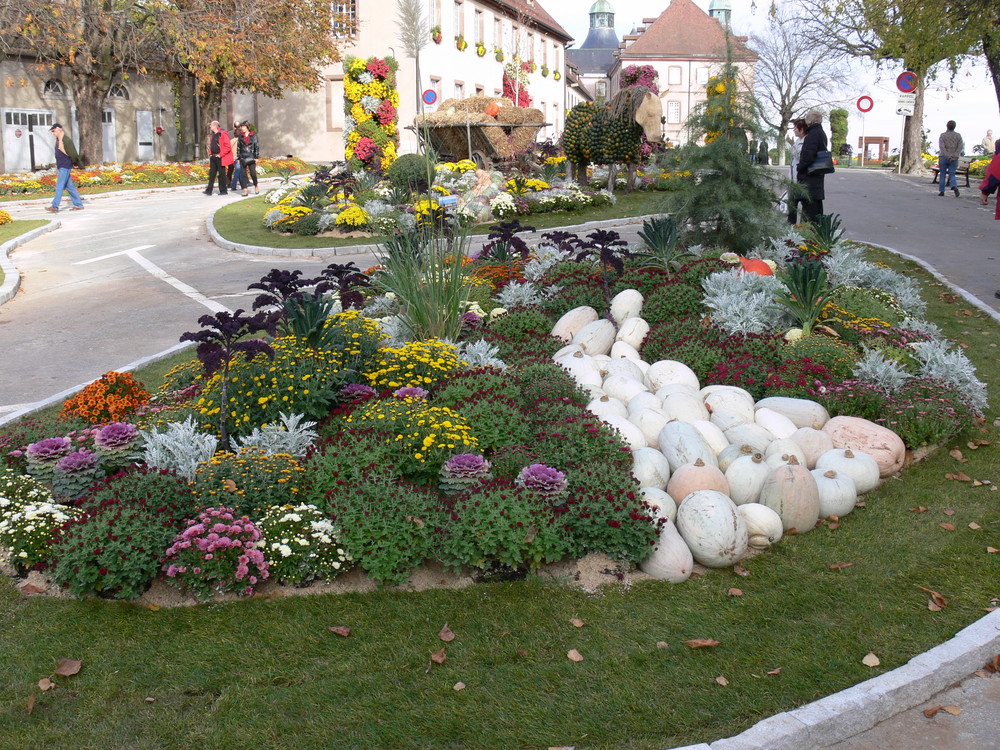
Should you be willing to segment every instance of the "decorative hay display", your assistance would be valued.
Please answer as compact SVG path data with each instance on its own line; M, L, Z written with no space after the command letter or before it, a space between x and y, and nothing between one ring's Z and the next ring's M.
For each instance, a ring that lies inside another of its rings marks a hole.
M463 99L444 99L437 111L416 117L416 128L420 136L427 139L433 149L443 157L458 159L471 158L483 169L493 160L506 161L530 146L534 141L540 128L545 124L542 113L539 109L515 107L508 99L486 96L474 96Z

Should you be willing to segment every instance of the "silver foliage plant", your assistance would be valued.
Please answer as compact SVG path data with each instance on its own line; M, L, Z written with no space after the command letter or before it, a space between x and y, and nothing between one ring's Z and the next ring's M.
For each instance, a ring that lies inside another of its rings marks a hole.
M534 283L512 283L505 285L495 298L500 306L507 309L518 307L531 307L538 306L547 299L545 290L540 290Z
M260 428L255 428L250 434L239 441L241 448L257 447L269 455L280 453L290 455L297 458L303 456L319 436L313 428L317 423L305 420L304 416L300 414L288 415L280 412L280 421L269 423Z
M911 376L901 363L886 359L879 350L867 349L864 354L855 365L852 372L853 377L871 385L890 395L898 391Z
M738 268L711 274L701 283L705 292L704 305L710 309L713 322L730 335L772 332L778 330L787 330L794 322L784 311L774 305L774 300L784 285L774 276L764 276L756 274L744 274Z
M894 297L902 310L910 317L921 318L926 314L926 304L920 296L918 284L908 277L892 270L863 260L859 252L852 250L848 243L840 243L824 257L823 262L827 270L831 284L881 289Z
M218 448L219 440L213 435L202 432L191 415L183 422L169 422L164 431L139 431L140 439L144 446L143 459L148 466L162 470L171 470L193 482L198 465L210 459Z
M562 250L543 240L534 249L532 258L525 265L523 269L523 277L530 282L536 282L541 280L546 272L558 263L570 258L572 253L566 250Z
M463 342L458 345L458 356L465 369L475 369L485 367L491 367L504 370L508 365L497 357L499 348L482 339L475 342Z
M915 354L920 364L920 375L953 385L960 397L976 410L979 414L983 414L988 405L987 389L985 384L977 378L975 368L962 351L951 347L950 343L938 340L913 344Z

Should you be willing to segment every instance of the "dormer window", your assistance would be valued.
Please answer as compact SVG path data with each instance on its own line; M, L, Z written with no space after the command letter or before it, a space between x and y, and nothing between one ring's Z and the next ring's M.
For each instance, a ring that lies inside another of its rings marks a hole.
M66 85L57 79L51 79L46 81L43 88L43 96L58 97L62 97L67 95Z

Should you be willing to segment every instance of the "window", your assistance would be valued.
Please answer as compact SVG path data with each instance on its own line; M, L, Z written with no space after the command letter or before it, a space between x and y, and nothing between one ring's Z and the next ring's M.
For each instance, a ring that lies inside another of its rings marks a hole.
M502 48L503 40L503 24L502 19L494 17L494 48Z
M461 2L455 2L454 7L454 32L455 36L464 36L464 4Z
M549 46L546 39L545 41L544 37L541 41L542 57L542 64L547 65L548 61L548 50Z
M709 71L707 67L699 67L696 72L696 79L697 83L702 84L707 84L709 77Z
M441 86L441 77L431 76L430 79L431 84L430 85L431 89L437 94L439 101L442 93Z
M679 124L681 121L681 103L678 101L667 101L667 122L671 124Z
M482 11L477 9L475 12L475 41L478 43L484 43L484 15Z
M682 82L682 68L679 66L670 66L668 69L668 85L680 85Z
M475 84L475 96L485 96L485 87L480 84Z
M598 97L607 97L607 81L596 81L596 93Z
M458 99L463 99L465 95L465 91L464 82L456 81L454 85L454 97Z
M106 109L102 111L102 124L113 124L113 110Z
M527 51L525 56L527 60L534 60L535 54L535 38L533 33L527 33Z
M130 95L126 87L122 84L117 84L112 86L108 94L108 98L115 99L130 100Z
M332 33L335 38L340 38L355 37L357 34L357 0L338 0L332 4L333 21L332 19Z
M66 96L67 92L65 85L59 79L51 79L46 81L43 88L43 96L61 97Z

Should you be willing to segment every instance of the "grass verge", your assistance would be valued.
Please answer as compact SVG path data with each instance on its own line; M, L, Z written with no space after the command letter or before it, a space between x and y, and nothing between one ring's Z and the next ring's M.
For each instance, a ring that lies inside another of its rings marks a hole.
M902 480L889 479L836 528L825 527L783 540L775 549L743 563L747 576L723 569L675 586L660 582L610 586L593 595L536 580L478 585L468 589L263 599L159 611L131 604L21 596L6 580L0 586L0 748L78 747L82 748L287 747L390 748L539 748L570 745L591 749L649 749L709 741L738 732L765 716L800 705L901 665L981 616L998 595L1000 555L1000 511L993 485L947 479L958 470L974 479L1000 482L994 406L986 428L908 468ZM872 257L916 277L924 287L930 318L962 346L987 384L1000 385L999 326L911 263L877 251ZM80 675L53 679L59 687L42 693L36 685L64 657L84 660ZM941 612L928 610L928 595L920 586L938 592L949 601ZM720 645L692 651L682 641L713 637ZM446 621L458 637L446 645L436 635ZM870 650L882 661L875 669L861 663ZM347 639L329 632L329 626L350 626ZM429 656L445 646L445 663L433 664ZM581 663L566 658L570 648L584 655Z
M214 214L215 229L227 240L241 244L288 249L309 249L329 247L344 247L373 244L377 241L377 237L303 236L273 232L262 225L261 220L270 205L261 197L255 197L229 203ZM521 217L522 223L535 227L540 230L594 221L636 216L660 212L663 198L660 193L638 191L630 194L619 194L615 204L586 211L572 212L554 212ZM491 222L472 229L474 234L485 233Z

